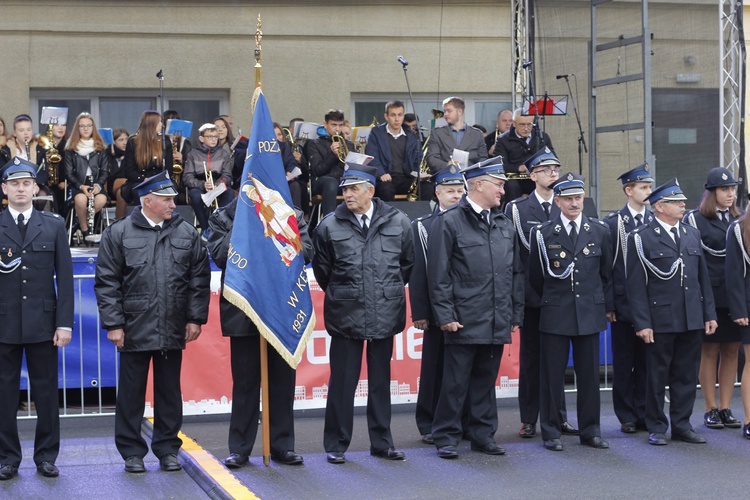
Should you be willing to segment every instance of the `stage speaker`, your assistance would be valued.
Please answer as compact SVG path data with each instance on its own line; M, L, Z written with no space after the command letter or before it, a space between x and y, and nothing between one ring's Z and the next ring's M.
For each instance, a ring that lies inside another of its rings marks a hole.
M411 220L418 218L431 213L433 211L429 201L416 201L412 202L406 201L390 201L392 202L384 202L404 212L408 217Z

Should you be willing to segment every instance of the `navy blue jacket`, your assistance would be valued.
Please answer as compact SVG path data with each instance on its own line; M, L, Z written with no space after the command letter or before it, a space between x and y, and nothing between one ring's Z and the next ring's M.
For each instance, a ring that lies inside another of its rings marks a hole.
M727 231L730 224L726 224L717 217L709 219L703 216L697 208L685 214L683 222L697 228L702 242L716 308L728 308L726 288L724 282L725 270L725 262L724 251L726 247ZM730 223L737 219L729 214Z
M536 196L533 194L524 196L511 201L506 205L505 212L513 223L519 238L521 262L525 271L525 307L541 308L541 297L530 284L528 268L529 254L529 241L532 228L547 221L544 209L539 202ZM560 209L552 199L550 209L550 220L560 215Z
M725 280L727 295L727 302L732 320L750 317L750 274L748 270L750 263L744 260L743 245L742 234L739 241L735 233L735 227L742 228L736 220L731 224L727 233L726 242L726 253Z
M577 242L574 246L559 216L533 229L531 235L529 265L530 283L541 297L540 332L570 336L597 334L607 328L606 312L615 310L611 276L611 245L607 226L601 221L583 216ZM570 277L560 279L550 276L547 265L556 274L562 274L570 264L574 264ZM548 258L542 256L541 241Z
M705 258L698 230L686 224L680 224L680 249L655 218L652 222L633 231L628 239L627 252L627 291L635 330L651 329L656 333L679 333L694 330L703 330L707 321L716 320L713 294ZM661 272L667 272L680 256L684 262L684 269L682 273L678 270L670 279L663 279L644 266L636 249L637 238L641 243L644 257Z
M427 274L427 252L428 248L423 241L423 233L427 239L427 243L429 243L429 235L434 221L440 210L438 205L433 213L423 216L412 221L412 230L414 245L415 257L409 284L409 295L412 319L415 320L429 320L432 324L432 316L431 303L429 298L429 294ZM420 232L420 225L424 229Z
M377 169L377 178L387 173L392 175L392 158L388 140L387 123L383 123L373 128L369 136L365 151L366 154L375 157L369 164ZM408 166L411 172L417 172L422 158L422 154L419 140L417 135L413 134L409 130L405 130L406 138L406 149L405 162Z
M27 224L26 236L24 241L8 209L0 215L0 260L7 266L20 257L22 262L12 271L0 273L0 325L0 342L7 344L26 344L52 341L57 327L73 328L74 314L74 295L72 262L64 220L59 215L34 209Z
M627 297L627 283L625 269L625 253L627 246L627 235L637 227L637 221L632 217L627 205L621 209L612 212L603 220L609 227L614 259L612 275L615 304L615 309L618 321L632 323L630 307ZM650 209L646 207L644 224L653 221L653 214ZM621 229L626 233L624 239Z

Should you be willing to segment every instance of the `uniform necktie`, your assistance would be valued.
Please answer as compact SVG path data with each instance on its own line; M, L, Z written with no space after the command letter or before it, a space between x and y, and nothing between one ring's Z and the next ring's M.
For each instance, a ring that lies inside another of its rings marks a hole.
M26 230L27 228L24 222L25 218L22 212L17 217L17 225L22 238L23 239L25 239L26 234Z
M546 202L546 201L541 203L544 211L545 212L546 220L549 220L550 218L550 202Z
M642 214L636 214L635 217L636 223L637 221L637 226L639 226L643 224L643 218Z
M679 250L680 243L680 239L678 230L676 227L672 227L670 230L673 236L678 249Z
M362 226L362 230L365 236L367 236L368 232L368 227L367 220L368 218L366 214L363 214L361 218Z
M157 231L161 231L162 227L160 224L155 224L157 225L154 225L153 229Z
M577 237L578 237L576 225L575 221L571 221L570 224L570 229L569 236L574 246L576 245L577 241Z
M489 211L487 210L482 210L480 213L480 215L483 221L489 225Z
M728 212L728 210L723 210L719 212L721 221L725 223L725 225L729 223Z

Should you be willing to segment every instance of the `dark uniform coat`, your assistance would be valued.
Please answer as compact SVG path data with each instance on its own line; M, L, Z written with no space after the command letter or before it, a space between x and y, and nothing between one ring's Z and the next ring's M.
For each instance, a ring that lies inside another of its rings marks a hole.
M431 324L435 324L432 320L433 316L429 297L427 273L427 253L428 247L424 244L429 242L429 236L432 225L440 211L439 207L436 207L434 212L414 220L412 223L412 232L415 251L415 259L409 283L409 296L412 319L417 320L427 319Z
M513 324L520 325L523 319L524 294L523 287L523 273L516 235L511 222L497 207L490 212L491 226L482 221L464 196L459 203L436 216L430 235L428 254L428 279L433 310L436 324L443 325L456 321L462 324L464 328L445 336L446 343L467 344L507 344L511 342L510 329Z
M726 253L725 282L727 294L727 302L730 312L732 320L744 318L750 318L750 273L747 272L750 265L745 259L743 251L744 241L735 234L737 227L741 228L736 220L731 224L727 233L726 242Z
M406 318L405 285L409 281L414 259L414 253L410 222L405 214L373 197L372 202L376 207L366 237L356 217L347 207L345 203L340 204L333 213L323 219L315 230L313 268L318 283L325 292L324 312L326 329L330 335L353 339L374 339L390 337L403 330Z
M690 330L703 330L707 321L716 320L714 300L704 252L701 247L700 233L694 228L685 224L680 224L680 250L655 218L652 222L635 230L628 239L627 268L628 272L627 289L635 330L653 329L655 333L678 333ZM670 279L664 280L654 275L653 271L645 271L636 250L636 233L641 239L645 257L662 272L667 272L676 260L681 256L685 262L685 273L682 279L679 272Z
M595 334L607 329L606 312L614 310L611 274L611 246L607 226L602 222L583 215L575 249L560 216L534 229L531 236L529 264L530 284L541 297L540 331L548 333L570 336ZM542 255L538 243L542 235L550 267L556 274L562 273L570 264L576 262L571 278L559 279L550 276L547 269L547 262Z
M138 206L128 217L118 220L106 229L101 240L96 269L95 289L103 328L107 330L125 329L124 351L157 351L185 349L185 327L188 322L201 325L207 322L210 293L210 270L207 252L195 228L175 212L170 220L163 221L163 228L159 231L153 230Z
M6 209L0 217L0 259L5 267L16 259L21 257L21 263L15 271L8 273L0 273L0 288L3 292L0 296L0 342L10 344L26 344L51 341L57 327L73 328L74 302L72 261L64 222L58 214L34 210L27 224L26 237L21 242L21 235L10 211Z

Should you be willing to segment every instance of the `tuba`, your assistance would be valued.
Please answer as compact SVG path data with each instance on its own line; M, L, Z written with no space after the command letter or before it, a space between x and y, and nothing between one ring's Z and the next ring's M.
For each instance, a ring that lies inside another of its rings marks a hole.
M48 169L49 173L48 182L48 186L54 186L58 184L59 175L58 171L60 162L61 162L62 158L55 146L53 131L54 123L49 123L47 127L46 133L38 138L39 142L49 155L49 162Z
M346 141L342 135L338 134L332 136L332 141L340 144L340 148L337 151L337 156L340 162L345 163L345 159L349 152L348 145L347 147Z

